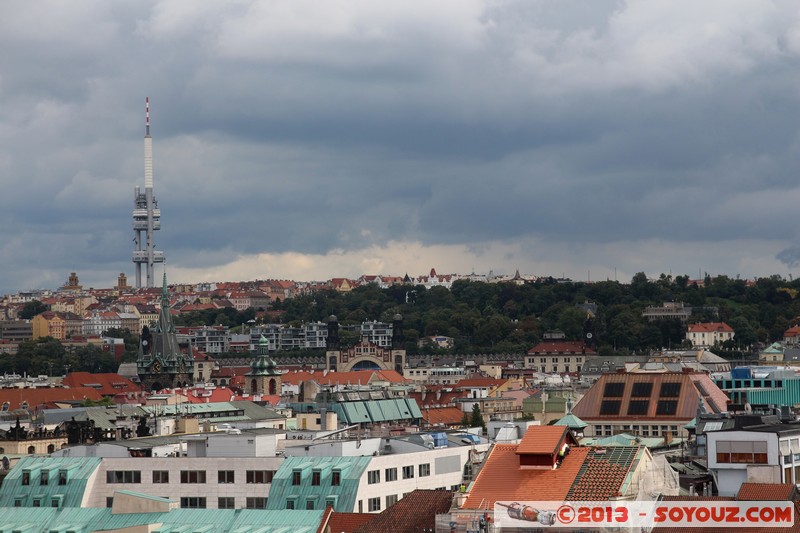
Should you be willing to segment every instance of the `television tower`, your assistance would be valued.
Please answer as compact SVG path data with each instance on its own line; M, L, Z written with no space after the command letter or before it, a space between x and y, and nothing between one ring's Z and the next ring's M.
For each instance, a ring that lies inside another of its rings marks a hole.
M150 133L149 106L149 98L146 98L146 131L144 139L144 163L145 191L142 195L139 185L134 188L135 198L133 213L134 247L132 259L135 266L136 288L142 288L142 266L145 265L146 275L146 288L154 288L154 265L165 261L164 252L154 250L154 231L160 230L160 210L153 193L152 139ZM145 239L143 243L142 239L143 232Z

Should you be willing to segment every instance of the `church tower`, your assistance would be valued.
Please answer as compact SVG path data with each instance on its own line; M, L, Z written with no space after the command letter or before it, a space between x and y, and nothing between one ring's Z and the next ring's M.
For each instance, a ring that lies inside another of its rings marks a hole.
M145 325L141 333L137 363L137 370L143 389L147 391L189 386L193 383L194 369L194 361L190 344L188 354L183 354L180 350L175 329L171 319L169 297L167 289L166 272L163 278L163 284L158 324L153 331Z
M263 395L281 395L281 374L276 368L276 362L268 356L268 340L261 334L259 341L257 352L251 364L251 370L246 375L246 383L245 387L249 394L254 395L258 394Z

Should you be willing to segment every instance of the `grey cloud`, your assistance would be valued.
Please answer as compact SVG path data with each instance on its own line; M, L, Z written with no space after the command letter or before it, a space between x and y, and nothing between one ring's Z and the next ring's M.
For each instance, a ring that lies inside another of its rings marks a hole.
M707 4L545 1L406 3L390 12L372 2L293 3L293 10L273 3L199 4L192 2L79 2L77 7L40 3L17 8L0 22L0 58L0 185L4 190L3 290L62 280L72 269L110 284L120 271L130 271L132 187L142 184L143 98L151 96L157 197L161 203L163 227L156 240L171 264L218 266L241 254L353 250L390 241L417 241L428 245L461 244L484 250L485 243L535 240L541 252L554 244L578 251L582 246L658 240L673 248L699 242L779 239L786 251L799 236L784 218L798 194L797 61L800 21L792 3L730 2L723 10ZM788 250L777 258L797 267ZM575 253L576 261L591 262L592 257ZM653 269L668 256L652 257ZM719 263L717 271L740 266Z

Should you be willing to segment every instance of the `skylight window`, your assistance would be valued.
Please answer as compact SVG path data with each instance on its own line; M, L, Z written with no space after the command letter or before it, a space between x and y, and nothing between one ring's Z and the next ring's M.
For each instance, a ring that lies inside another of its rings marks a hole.
M625 383L623 382L611 382L605 384L603 397L621 397L624 395Z
M661 383L660 396L663 397L680 397L681 383L674 383Z

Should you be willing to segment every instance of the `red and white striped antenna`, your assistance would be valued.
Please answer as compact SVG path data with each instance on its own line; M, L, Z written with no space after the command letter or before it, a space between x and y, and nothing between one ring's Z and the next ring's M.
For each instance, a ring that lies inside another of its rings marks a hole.
M149 107L149 97L146 97L146 135L150 135L150 126Z

